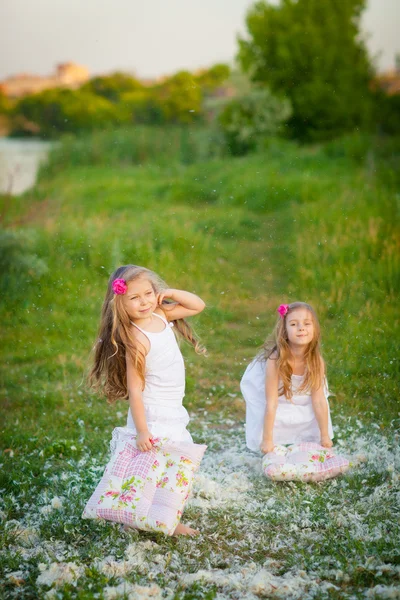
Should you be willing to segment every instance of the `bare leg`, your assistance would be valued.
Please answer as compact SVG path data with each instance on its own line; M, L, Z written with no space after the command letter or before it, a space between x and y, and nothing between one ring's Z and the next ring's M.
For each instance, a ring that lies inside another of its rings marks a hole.
M174 531L173 536L176 536L181 535L193 537L198 535L201 533L197 530L193 529L188 526L179 523ZM125 524L123 527L123 532L137 531L137 529Z
M199 535L200 531L193 529L188 526L184 525L181 523L179 523L176 528L173 534L175 536L181 535L193 537Z

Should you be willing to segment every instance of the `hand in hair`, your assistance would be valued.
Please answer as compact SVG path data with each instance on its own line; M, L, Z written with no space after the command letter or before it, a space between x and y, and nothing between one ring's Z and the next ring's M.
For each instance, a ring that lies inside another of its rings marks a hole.
M173 321L196 315L204 309L205 305L204 301L195 294L183 290L171 289L164 289L158 294L157 301L159 306L164 312L169 321ZM163 304L164 299L172 300L172 302Z

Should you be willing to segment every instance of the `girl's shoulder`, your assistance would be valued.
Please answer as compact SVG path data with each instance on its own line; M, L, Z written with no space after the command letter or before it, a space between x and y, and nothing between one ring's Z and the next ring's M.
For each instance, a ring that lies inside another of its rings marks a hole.
M267 358L265 366L266 374L268 376L272 376L277 377L279 371L278 366L278 362L277 360L278 356L276 352L274 352Z
M131 324L130 331L131 334L135 340L139 344L144 347L146 355L149 352L150 348L150 342L148 337L140 330L133 324Z
M166 321L168 322L168 318L166 313L160 306L156 306L158 307L153 312L162 318Z

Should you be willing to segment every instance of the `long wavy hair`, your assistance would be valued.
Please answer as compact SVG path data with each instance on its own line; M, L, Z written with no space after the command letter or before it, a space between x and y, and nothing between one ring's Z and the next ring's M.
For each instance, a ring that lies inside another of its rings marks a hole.
M278 394L285 395L288 400L293 398L292 382L291 378L293 373L293 369L290 363L293 356L289 345L287 329L288 316L296 309L305 309L311 313L314 329L314 335L312 340L308 345L305 351L304 357L305 363L305 374L303 382L296 390L297 393L304 393L320 387L324 378L324 369L320 347L320 341L321 337L319 321L314 310L309 304L302 302L294 302L288 305L288 311L284 317L278 317L273 333L267 339L263 345L258 357L259 360L266 360L270 358L277 361L278 372L281 385Z
M135 337L132 333L132 325L121 295L114 294L112 284L115 279L122 278L128 283L140 277L145 277L151 284L156 294L169 286L154 272L146 268L134 265L126 265L118 268L111 275L108 282L108 286L101 313L101 317L97 340L94 347L94 355L93 364L89 374L89 384L93 389L106 397L109 403L113 403L117 400L128 398L126 366L126 360L130 359L142 382L142 390L145 384L145 347ZM205 354L206 350L199 342L190 326L185 319L179 319L173 322L178 335L192 345L198 354Z

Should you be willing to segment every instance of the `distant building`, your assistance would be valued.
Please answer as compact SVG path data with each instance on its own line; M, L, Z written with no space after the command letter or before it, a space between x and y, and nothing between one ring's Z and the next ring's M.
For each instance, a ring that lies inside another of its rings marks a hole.
M48 77L44 77L27 74L21 74L10 77L0 82L0 91L9 98L19 98L28 95L41 92L41 91L57 87L63 87L71 89L75 89L79 87L89 80L89 71L84 67L71 62L68 62L57 65L55 74Z
M374 87L378 87L382 89L387 94L391 96L392 95L400 94L400 68L396 67L396 68L383 73L379 75L375 78L373 83Z
M87 68L77 64L70 62L57 65L57 77L61 85L73 88L82 85L89 80L89 72Z

